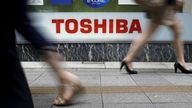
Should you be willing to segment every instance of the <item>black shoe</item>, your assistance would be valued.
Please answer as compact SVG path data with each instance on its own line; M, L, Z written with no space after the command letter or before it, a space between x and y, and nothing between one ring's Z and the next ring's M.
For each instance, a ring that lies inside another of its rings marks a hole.
M175 71L176 74L177 72L177 68L180 69L181 72L187 74L192 74L192 70L188 70L186 69L180 64L176 62L174 65Z
M129 68L126 63L127 62L123 61L121 62L120 71L121 71L124 65L125 67L125 68L128 74L137 74L137 71L129 69Z

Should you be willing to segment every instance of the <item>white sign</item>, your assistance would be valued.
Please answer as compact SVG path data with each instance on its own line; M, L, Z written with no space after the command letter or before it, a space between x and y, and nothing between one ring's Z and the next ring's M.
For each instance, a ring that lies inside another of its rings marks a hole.
M133 1L135 0L118 0L118 4L121 5L135 5L137 4Z
M118 12L110 13L100 12L94 13L74 12L70 13L66 12L60 12L56 13L30 13L30 17L34 17L34 22L33 24L39 28L38 30L44 34L49 41L57 43L58 42L113 42L124 42L131 41L138 38L138 37L142 35L139 35L145 31L147 26L148 20L145 16L145 13L141 13L125 12ZM183 36L184 40L188 41L192 41L192 35L191 37L192 32L191 27L192 29L192 20L191 22L192 17L191 15L183 13L182 12L179 16L182 22L184 29ZM152 41L171 41L173 36L172 35L171 31L167 27L161 26L155 35L156 36L150 40ZM21 43L25 42L22 38L18 37L17 38L17 43Z
M43 5L44 4L43 0L28 0L28 5Z

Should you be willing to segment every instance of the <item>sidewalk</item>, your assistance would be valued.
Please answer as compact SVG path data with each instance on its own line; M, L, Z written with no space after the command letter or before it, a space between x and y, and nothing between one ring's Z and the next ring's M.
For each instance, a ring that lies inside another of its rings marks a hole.
M66 62L65 67L69 70L76 74L81 78L82 82L86 87L86 91L82 97L78 98L74 101L74 105L66 107L69 108L191 108L192 104L192 74L188 74L174 73L173 64L175 63L160 63L140 62L134 63L134 68L140 72L135 75L131 75L127 74L124 70L121 72L119 71L120 63L118 62L106 62L102 63L86 62L83 63L79 62ZM24 68L33 96L34 101L36 108L58 108L54 106L51 106L51 102L56 96L56 83L53 72L46 64L37 62L34 63L30 62L23 62L22 65ZM192 63L188 63L188 67L192 67Z

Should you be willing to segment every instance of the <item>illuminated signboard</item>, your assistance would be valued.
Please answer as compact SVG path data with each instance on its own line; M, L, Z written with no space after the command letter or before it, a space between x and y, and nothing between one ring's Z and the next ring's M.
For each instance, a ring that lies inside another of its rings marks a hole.
M37 10L41 10L39 11L30 13L30 18L34 19L33 25L37 26L41 32L45 35L48 40L52 42L111 42L126 42L134 40L141 36L141 33L145 32L147 25L149 19L147 19L145 13L142 11L138 12L139 5L131 5L129 8L130 2L126 5L120 5L125 0L111 0L102 7L98 8L91 7L86 5L83 0L71 0L67 2L64 0L66 4L71 3L73 4L69 5L52 5L53 1L45 1L44 6L34 6ZM192 41L192 35L191 37L192 32L191 27L192 29L192 20L191 22L192 17L190 14L184 13L179 13L178 15L180 20L183 27L183 34L182 38L186 41ZM159 29L155 35L150 41L172 41L173 37L171 31L165 26L160 26ZM17 42L20 43L26 42L22 38L17 36ZM59 2L55 1L55 3L62 4L62 0ZM45 12L42 11L45 10Z

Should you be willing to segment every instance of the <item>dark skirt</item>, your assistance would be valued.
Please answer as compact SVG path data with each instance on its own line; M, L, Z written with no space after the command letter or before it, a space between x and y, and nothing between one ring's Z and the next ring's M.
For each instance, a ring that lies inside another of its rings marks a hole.
M14 48L9 48L11 49L1 49L1 51L2 51L0 55L1 60L0 67L1 65L0 78L0 82L1 86L0 93L0 108L34 108L32 98L28 84L24 73L19 60L17 56L17 54Z
M175 23L177 20L176 15L176 11L174 10L174 6L172 5L167 5L167 3L164 3L167 1L159 0L164 2L159 2L159 4L157 3L150 3L150 1L156 1L154 0L135 0L136 2L137 3L142 5L146 10L146 14L147 14L146 16L153 22L158 24L171 26L171 25L175 24Z

